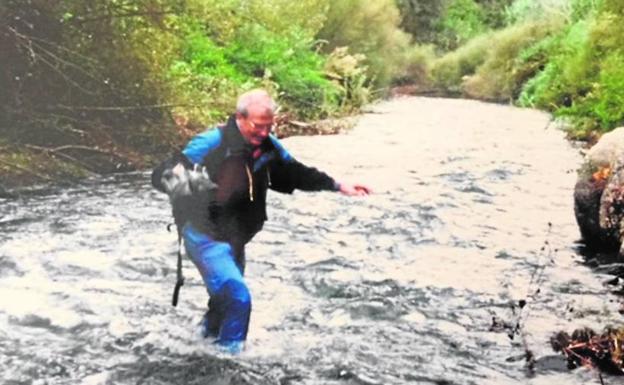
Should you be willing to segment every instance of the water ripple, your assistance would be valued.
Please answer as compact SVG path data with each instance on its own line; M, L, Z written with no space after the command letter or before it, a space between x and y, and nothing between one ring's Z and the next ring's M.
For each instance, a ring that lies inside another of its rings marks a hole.
M298 159L342 178L369 184L376 193L366 198L348 198L334 193L269 194L269 222L248 248L247 279L255 302L247 351L237 358L225 356L199 337L196 330L208 296L191 261L184 260L185 282L177 308L169 306L175 278L176 236L165 229L170 220L167 198L151 189L147 172L92 179L68 186L49 186L0 201L0 366L6 384L303 384L307 385L350 384L583 384L594 381L585 371L561 371L561 358L553 355L547 341L553 331L601 324L606 320L620 320L616 301L609 302L608 287L583 262L575 244L578 237L571 200L575 168L581 158L558 131L543 129L550 117L540 112L459 100L407 98L376 105L376 113L362 117L356 129L348 135L288 138L284 143ZM520 319L519 299L528 301L523 326L527 342L538 359L536 376L526 376L523 344L492 324L512 325Z

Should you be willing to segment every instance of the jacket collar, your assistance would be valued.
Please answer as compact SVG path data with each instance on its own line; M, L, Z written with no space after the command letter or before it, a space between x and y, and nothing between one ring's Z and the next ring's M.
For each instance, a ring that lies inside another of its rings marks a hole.
M252 147L244 138L241 133L236 121L235 115L231 115L228 119L223 129L223 138L226 146L232 154L248 154L252 152Z

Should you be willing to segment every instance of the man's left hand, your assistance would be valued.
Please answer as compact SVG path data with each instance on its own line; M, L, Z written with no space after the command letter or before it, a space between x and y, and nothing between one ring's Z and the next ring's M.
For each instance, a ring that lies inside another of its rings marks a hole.
M343 195L352 196L365 196L370 194L372 190L366 186L357 184L341 183L339 185L339 190Z

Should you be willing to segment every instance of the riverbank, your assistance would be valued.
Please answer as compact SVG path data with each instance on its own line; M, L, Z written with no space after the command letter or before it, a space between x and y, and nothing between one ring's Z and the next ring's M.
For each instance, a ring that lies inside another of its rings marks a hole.
M4 143L0 148L0 196L10 196L26 189L49 184L70 185L86 178L136 171L150 168L169 154L181 147L193 136L204 129L179 122L171 122L166 129L161 128L130 130L140 132L143 138L126 142L117 137L100 132L87 138L80 134L78 139L55 146L47 146L27 143L13 144ZM290 120L286 117L280 120L275 132L278 137L283 138L293 136L330 135L347 132L355 125L361 114L346 117L309 122ZM436 99L451 98L461 100L462 95L426 85L413 85L393 88L389 94L391 98L414 97L424 97ZM582 142L568 134L568 140L588 146L598 141L598 134L588 137ZM566 132L563 122L554 123L552 119L548 126L556 126ZM507 103L495 103L502 106Z
M163 131L160 135L162 142L152 138L140 142L148 144L143 146L131 145L109 136L97 142L93 140L55 146L47 146L25 143L0 145L0 197L13 195L22 190L47 184L68 185L87 178L140 170L152 167L158 162L183 145L193 136L202 131L202 128L171 124L173 128ZM357 115L348 117L307 122L281 120L275 131L276 135L281 138L292 136L329 135L345 132L351 129L357 120Z
M10 195L22 189L44 184L70 184L88 177L95 177L118 172L126 172L145 168L152 162L156 155L153 150L122 148L115 146L111 149L109 147L91 146L80 144L71 144L52 147L46 147L38 145L22 144L18 145L7 145L0 156L0 173L2 177L0 184L0 195Z

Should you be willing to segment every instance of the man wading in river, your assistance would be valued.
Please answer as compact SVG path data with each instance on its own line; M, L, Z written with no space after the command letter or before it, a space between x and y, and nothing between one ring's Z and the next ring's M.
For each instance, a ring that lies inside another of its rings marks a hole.
M309 191L336 191L349 196L368 195L369 189L365 186L339 183L326 174L296 161L271 132L277 106L265 90L254 90L241 95L238 100L235 115L231 116L225 125L204 132L193 138L179 154L167 160L155 169L152 175L152 183L158 190L169 192L174 208L174 213L188 254L200 272L210 297L207 311L201 322L203 336L216 338L216 343L228 351L235 353L240 351L247 336L251 306L251 296L243 277L245 265L244 247L261 228L266 218L266 194L268 188L283 193L292 193L294 189Z

